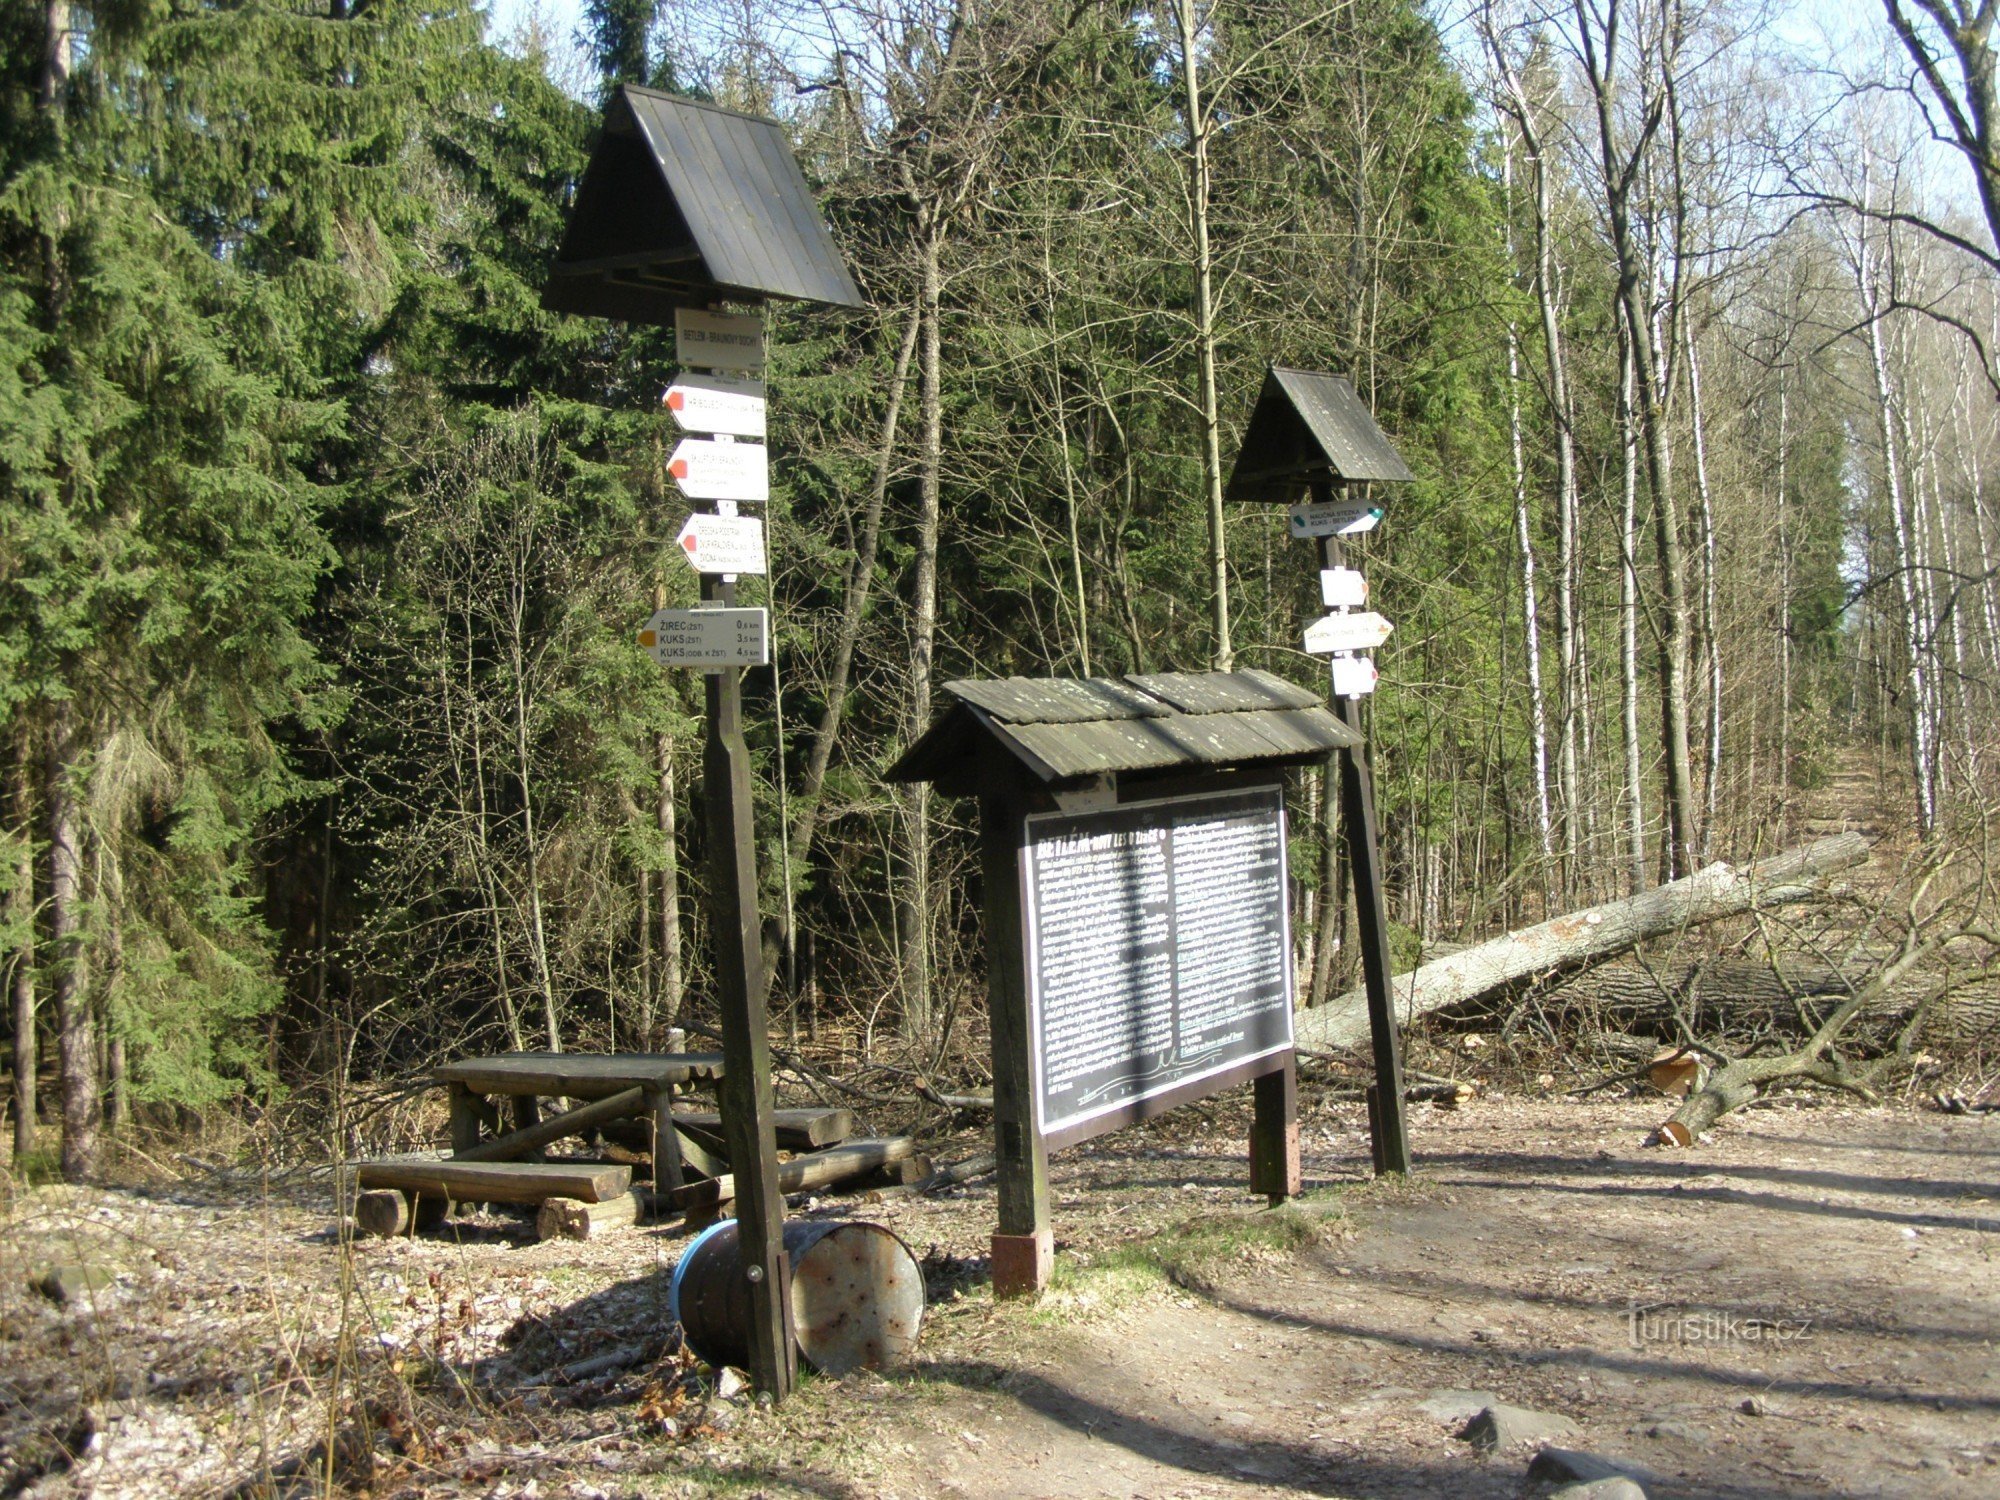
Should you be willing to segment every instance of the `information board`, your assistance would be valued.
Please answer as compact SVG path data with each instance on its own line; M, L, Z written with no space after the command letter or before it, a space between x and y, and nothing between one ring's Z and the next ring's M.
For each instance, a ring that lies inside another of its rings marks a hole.
M1250 1065L1291 1049L1293 994L1284 813L1280 788L1269 787L1141 801L1089 813L1029 816L1023 875L1037 1125L1044 1136L1072 1142L1148 1114L1260 1070Z

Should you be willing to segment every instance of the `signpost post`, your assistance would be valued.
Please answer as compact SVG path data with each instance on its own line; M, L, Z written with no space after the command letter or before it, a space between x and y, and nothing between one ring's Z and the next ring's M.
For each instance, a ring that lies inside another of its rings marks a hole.
M741 668L770 661L767 611L736 608L736 577L766 572L761 523L736 516L736 503L768 500L768 463L764 437L763 373L765 363L764 303L775 298L859 309L865 305L820 215L781 125L626 83L615 88L541 301L547 309L675 327L677 357L687 369L666 392L664 405L680 428L701 435L681 443L669 468L685 495L717 502L715 514L692 517L677 540L699 574L703 610L656 612L641 640L663 665L691 665L706 673L705 800L720 1028L723 1042L722 1129L737 1193L740 1266L751 1310L748 1369L757 1387L780 1400L792 1390L797 1366L776 1159L766 988L757 900L749 758L742 725ZM725 313L724 301L753 310Z
M1342 539L1364 535L1382 524L1385 508L1344 487L1362 482L1410 482L1414 477L1344 377L1271 366L1243 438L1224 498L1287 505L1289 534L1319 543L1321 596L1332 613L1305 631L1305 650L1330 655L1330 683L1339 720L1354 734L1338 753L1340 822L1354 891L1376 1079L1368 1094L1375 1173L1409 1173L1411 1162L1405 1117L1400 1052L1391 1000L1388 937L1375 806L1361 704L1377 687L1376 664L1364 653L1384 643L1393 627L1382 615L1366 612L1369 586L1358 570L1344 566ZM1338 902L1341 893L1328 889L1324 899Z
M1411 1161L1404 1107L1404 1084L1390 985L1391 959L1371 771L1366 741L1340 752L1341 811L1354 890L1372 1040L1375 1082L1368 1092L1373 1163L1376 1174L1409 1174ZM1335 659L1335 713L1358 735L1364 734L1360 695L1341 692L1340 660ZM1327 533L1318 540L1324 570L1343 569L1343 547L1337 533ZM1311 481L1315 505L1333 506L1332 483L1322 477ZM1373 689L1373 663L1367 663L1368 691ZM1384 641L1390 627L1382 620ZM1349 617L1381 620L1380 616Z
M796 1382L796 1348L790 1308L790 1262L783 1243L784 1206L778 1184L767 999L757 892L750 759L743 731L741 671L732 665L707 671L703 791L707 810L710 880L715 906L716 970L724 1059L720 1096L724 1142L736 1181L741 1271L750 1280L750 1370L758 1386L782 1399ZM683 441L669 467L686 494L719 501L716 514L692 516L678 538L684 553L700 571L700 596L707 609L688 612L725 618L755 615L760 646L755 664L768 663L768 612L738 610L736 574L765 572L762 522L736 515L736 500L768 498L767 455L763 444ZM761 316L677 322L682 357L745 347L708 341L690 349L684 329L726 323L733 335L745 339L754 321L758 367L762 362ZM702 456L685 463L690 448ZM723 569L723 560L745 565Z

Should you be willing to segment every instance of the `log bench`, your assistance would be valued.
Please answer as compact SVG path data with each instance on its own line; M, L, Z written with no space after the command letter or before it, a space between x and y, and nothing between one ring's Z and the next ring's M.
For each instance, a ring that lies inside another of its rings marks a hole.
M452 1202L503 1202L538 1206L555 1197L593 1204L609 1202L629 1193L631 1173L629 1166L594 1162L471 1162L433 1156L404 1156L367 1161L357 1167L356 1221L365 1234L398 1235L413 1227L428 1231L442 1222Z

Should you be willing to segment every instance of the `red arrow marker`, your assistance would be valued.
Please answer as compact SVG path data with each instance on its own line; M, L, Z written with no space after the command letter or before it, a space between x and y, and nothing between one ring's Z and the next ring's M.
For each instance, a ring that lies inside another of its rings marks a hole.
M685 392L678 388L670 388L665 395L664 400L665 404L670 410L678 412L685 407Z
M677 458L670 461L669 475L677 480L685 480L688 475L688 464L686 460Z
M684 549L691 557L696 553L698 546L697 536L690 531L682 535L679 540Z

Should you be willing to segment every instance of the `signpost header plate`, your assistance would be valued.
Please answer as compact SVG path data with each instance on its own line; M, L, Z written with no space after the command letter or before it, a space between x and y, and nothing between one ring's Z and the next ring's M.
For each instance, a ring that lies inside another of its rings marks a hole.
M761 314L726 314L684 307L675 309L676 358L681 363L710 369L760 374L765 364L764 322Z

